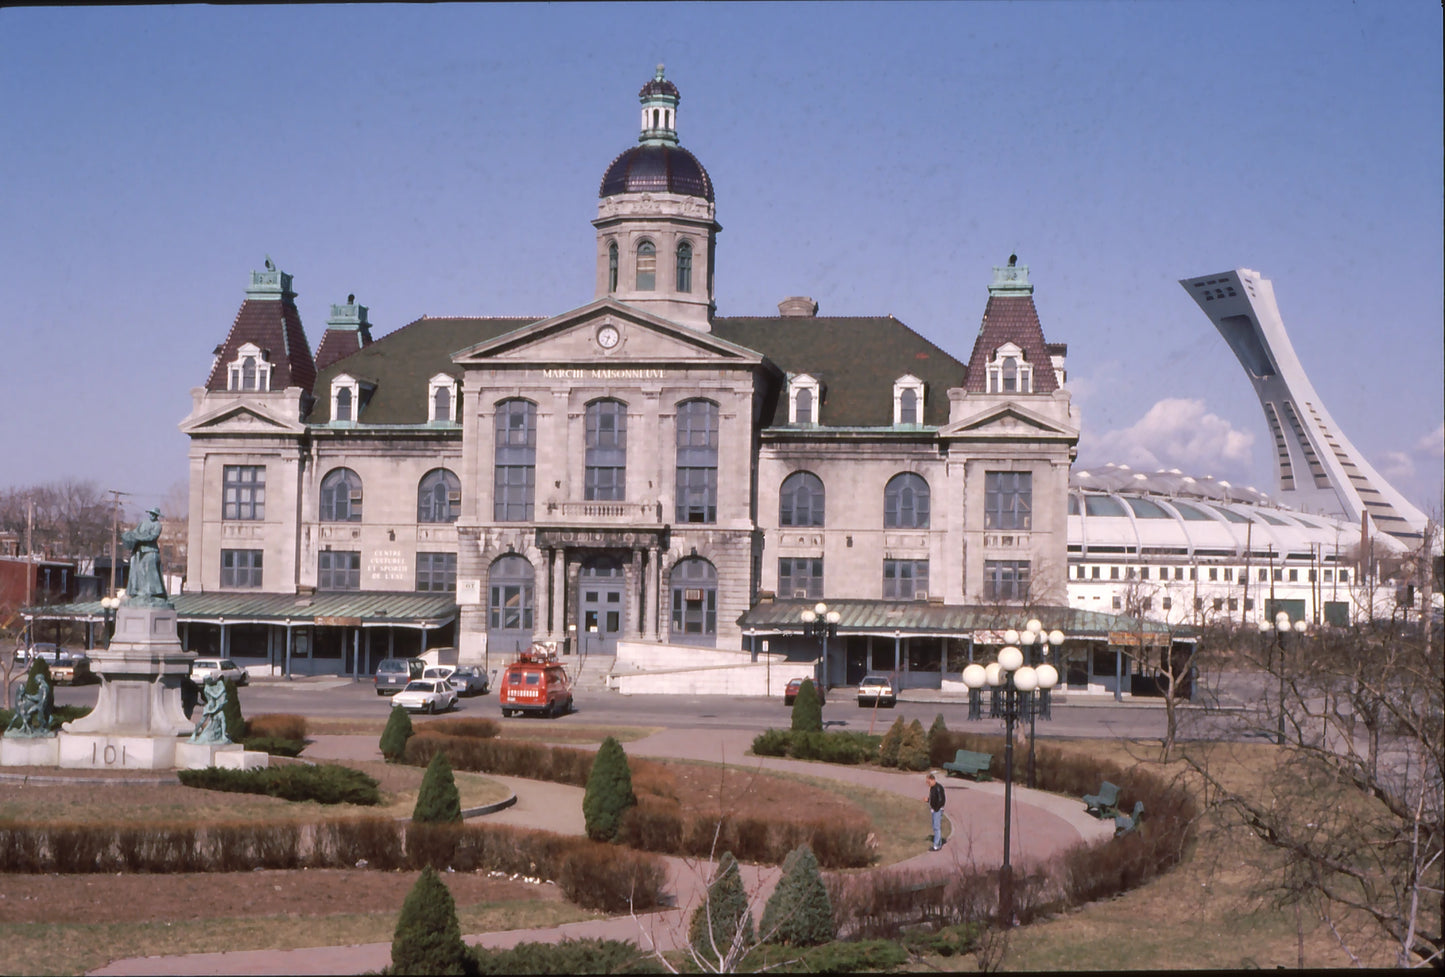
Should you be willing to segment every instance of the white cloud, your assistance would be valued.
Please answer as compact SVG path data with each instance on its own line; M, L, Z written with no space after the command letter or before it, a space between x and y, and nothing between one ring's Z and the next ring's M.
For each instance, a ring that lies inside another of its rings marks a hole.
M1112 461L1147 470L1178 467L1187 473L1237 479L1251 478L1253 433L1234 429L1228 421L1208 411L1203 400L1167 398L1156 402L1140 420L1128 427L1093 436L1081 435L1080 456L1093 463Z
M1383 453L1379 470L1386 480L1404 479L1413 476L1415 472L1415 463L1408 453L1399 451L1390 450Z
M1436 458L1445 456L1445 422L1443 422L1431 432L1420 438L1414 447L1415 451L1422 453L1429 457Z

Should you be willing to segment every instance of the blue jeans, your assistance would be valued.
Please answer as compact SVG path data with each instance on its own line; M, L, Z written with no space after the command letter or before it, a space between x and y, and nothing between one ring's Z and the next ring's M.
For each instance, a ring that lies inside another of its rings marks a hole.
M932 817L933 847L937 848L941 846L941 832L942 810L935 810L931 812Z

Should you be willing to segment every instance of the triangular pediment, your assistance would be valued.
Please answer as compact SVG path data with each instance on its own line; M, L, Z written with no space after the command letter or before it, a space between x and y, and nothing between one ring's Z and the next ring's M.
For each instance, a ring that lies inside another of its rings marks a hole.
M939 438L959 440L1016 438L1077 441L1079 432L1077 428L1024 406L1017 401L1009 400L980 406L978 410L950 423L940 430Z
M306 426L294 417L284 417L272 412L268 405L252 399L242 400L228 400L221 404L203 405L179 424L180 430L189 436L206 435L301 435ZM294 410L297 402L288 396L284 405Z
M649 364L686 365L721 361L744 368L763 362L761 354L711 335L650 314L612 299L603 299L557 316L536 322L454 353L451 360L461 366L548 365L584 365L595 368Z

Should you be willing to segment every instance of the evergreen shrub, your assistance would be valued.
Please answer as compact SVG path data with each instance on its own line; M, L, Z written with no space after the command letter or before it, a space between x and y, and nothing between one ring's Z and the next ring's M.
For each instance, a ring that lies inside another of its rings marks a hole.
M458 823L462 820L459 791L456 786L451 765L444 752L438 752L432 757L422 781L412 817L412 821L426 823Z
M232 742L241 742L246 734L246 725L241 709L237 687L232 679L224 679L225 700L223 710L226 727L226 736Z
M731 851L726 851L719 859L715 875L707 889L704 902L695 908L690 920L689 941L695 954L713 966L726 963L734 946L748 946L754 941L754 928L738 864Z
M810 732L820 732L822 728L821 702L814 684L811 679L804 679L794 700L791 717L791 729L795 731Z
M808 946L830 942L834 937L831 902L821 877L818 862L810 848L804 846L793 850L784 862L782 877L766 905L761 922L761 933L768 941L797 946Z
M431 975L459 975L465 973L468 951L462 939L453 898L433 867L426 866L403 903L392 943L392 972L400 974Z
M900 740L897 766L901 769L919 771L929 768L929 757L928 740L920 721L915 719L907 726Z
M408 742L415 732L408 711L403 708L392 708L386 725L380 739L379 746L384 758L389 762L396 762L402 759Z
M583 810L587 836L593 840L610 842L616 839L621 821L626 811L638 803L633 790L630 770L624 750L614 737L608 736L599 747L588 778L583 801Z
M564 939L556 943L523 942L505 950L492 950L474 946L470 951L474 962L473 972L480 975L536 974L543 975L604 974L660 974L668 972L656 958L633 943L619 940L587 939Z
M324 804L346 803L365 806L377 806L381 800L378 781L363 772L338 764L288 764L249 771L215 768L176 771L178 778L184 786L218 791L267 795L290 801L313 801Z
M892 767L898 766L899 758L899 751L906 728L905 720L900 715L892 724L880 743L878 761L881 766Z

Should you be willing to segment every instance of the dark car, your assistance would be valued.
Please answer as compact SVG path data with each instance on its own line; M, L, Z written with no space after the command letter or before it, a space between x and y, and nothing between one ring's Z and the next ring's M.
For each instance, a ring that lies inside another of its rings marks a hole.
M784 705L788 707L792 705L801 687L802 682L806 679L798 678L794 678L788 682L784 694ZM814 683L814 689L820 703L821 704L825 702L825 694L822 687Z
M425 663L419 659L407 658L387 658L379 661L374 677L374 684L378 695L393 695L405 688L412 679L420 677Z

